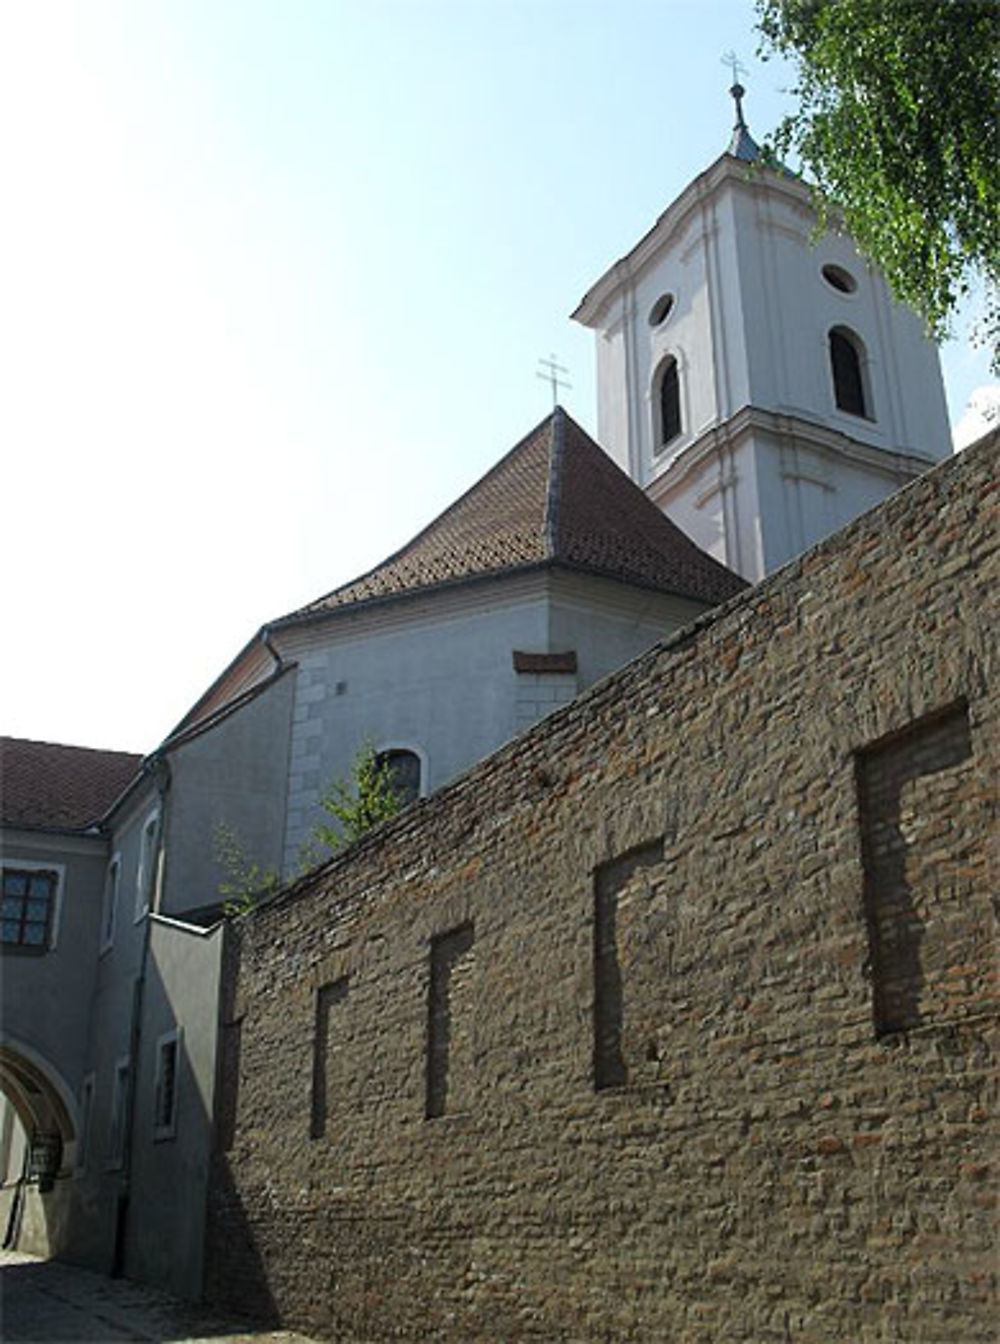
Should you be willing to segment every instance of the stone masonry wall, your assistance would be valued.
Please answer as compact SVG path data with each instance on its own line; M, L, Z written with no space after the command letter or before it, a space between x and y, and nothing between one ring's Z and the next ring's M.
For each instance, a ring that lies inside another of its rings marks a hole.
M221 1144L210 1202L209 1294L333 1338L348 1340L965 1341L995 1339L997 1244L995 1220L998 828L1000 745L1000 435L934 472L726 608L640 659L235 928L225 1013Z

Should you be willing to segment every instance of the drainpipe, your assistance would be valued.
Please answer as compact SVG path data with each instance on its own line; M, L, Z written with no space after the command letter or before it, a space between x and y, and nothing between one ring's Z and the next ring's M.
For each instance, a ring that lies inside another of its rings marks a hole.
M285 665L281 654L274 645L273 641L271 627L265 624L260 631L262 641L265 647L274 660L275 664L274 672L277 673L283 670Z
M142 1014L151 936L150 912L158 908L162 887L167 825L167 805L170 782L170 767L165 756L154 753L144 764L144 772L155 775L159 801L159 829L153 885L144 923L139 971L133 989L129 1036L129 1076L125 1112L120 1185L116 1211L115 1230L111 1273L115 1278L123 1274L128 1233L129 1211L132 1186L132 1161L135 1138L136 1106L140 1069L140 1053L142 1046Z

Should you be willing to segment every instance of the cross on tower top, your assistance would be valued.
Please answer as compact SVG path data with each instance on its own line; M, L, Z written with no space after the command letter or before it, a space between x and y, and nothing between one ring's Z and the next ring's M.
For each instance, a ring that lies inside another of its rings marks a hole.
M740 75L747 73L747 69L739 60L735 52L731 50L722 56L721 63L730 67L732 72L733 84L738 85Z
M742 99L745 93L745 89L739 80L739 76L746 73L747 69L739 60L735 52L731 50L722 56L721 62L731 68L733 81L730 92L736 104L736 117L735 130L747 130L742 109Z

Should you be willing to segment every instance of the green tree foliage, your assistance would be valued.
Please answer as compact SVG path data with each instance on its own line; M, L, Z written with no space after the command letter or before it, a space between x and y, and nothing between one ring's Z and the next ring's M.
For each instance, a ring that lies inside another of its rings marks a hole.
M359 839L374 827L396 815L401 810L402 800L396 790L391 769L387 762L378 758L370 741L362 747L355 758L349 778L345 781L335 781L320 800L320 806L335 821L335 825L317 825L313 832L313 840L330 852L335 852Z
M385 760L380 761L369 742L357 753L348 780L333 782L320 800L320 805L336 824L316 824L300 853L299 873L359 839L375 826L397 814L403 802L396 790L391 769ZM230 826L219 824L214 833L214 855L226 874L218 890L225 899L224 913L234 916L245 913L259 901L279 891L283 885L280 873L275 869L262 866L248 859L241 838Z
M987 307L976 335L991 346L994 371L1000 372L1000 150L997 119L1000 102L1000 7L995 0L756 0L764 56L778 52L796 64L798 110L781 123L772 149L779 159L794 151L820 191L821 219L830 220L828 202L834 202L862 251L883 270L896 296L918 310L935 336L944 336L961 301L983 282Z
M221 822L214 831L214 851L216 859L224 871L225 877L218 890L224 898L223 910L226 915L233 916L245 913L259 900L277 892L282 886L280 874L276 869L262 866L248 859L242 842L236 830Z

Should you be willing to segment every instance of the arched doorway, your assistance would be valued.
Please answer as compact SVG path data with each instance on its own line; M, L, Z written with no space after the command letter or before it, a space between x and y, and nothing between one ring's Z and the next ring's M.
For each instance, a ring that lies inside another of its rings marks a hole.
M8 1037L0 1041L0 1173L3 1182L0 1203L0 1236L5 1247L19 1247L46 1255L51 1249L44 1229L48 1226L49 1205L58 1181L72 1173L77 1157L78 1124L77 1107L69 1088L54 1068L29 1047ZM26 1228L25 1215L28 1200L41 1200L42 1219L31 1218Z

